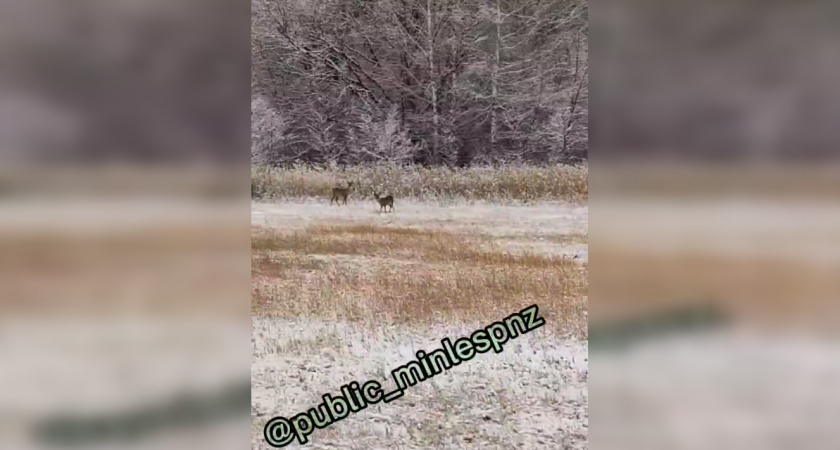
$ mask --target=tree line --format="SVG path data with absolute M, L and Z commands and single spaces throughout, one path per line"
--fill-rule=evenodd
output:
M 540 164 L 576 163 L 588 158 L 588 3 L 575 0 L 252 0 L 252 161 L 258 164 L 281 165 L 300 162 L 335 165 L 381 162 L 458 166 L 520 162 Z

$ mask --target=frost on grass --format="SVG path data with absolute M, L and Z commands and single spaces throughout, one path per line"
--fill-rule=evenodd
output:
M 438 349 L 441 338 L 457 339 L 536 302 L 547 325 L 509 342 L 502 354 L 486 353 L 407 390 L 403 397 L 388 404 L 375 405 L 310 435 L 312 448 L 587 448 L 588 423 L 586 319 L 587 315 L 587 261 L 573 256 L 586 248 L 586 207 L 553 204 L 521 205 L 397 202 L 395 214 L 377 214 L 375 203 L 352 197 L 348 207 L 332 207 L 320 200 L 252 205 L 252 261 L 253 367 L 252 436 L 254 448 L 268 448 L 262 437 L 262 427 L 274 415 L 288 417 L 318 405 L 324 393 L 337 392 L 344 383 L 374 379 L 391 388 L 390 370 L 415 358 L 415 351 Z
M 390 403 L 374 405 L 310 436 L 312 448 L 430 448 L 451 446 L 473 448 L 586 448 L 588 429 L 587 391 L 588 361 L 586 341 L 550 336 L 539 329 L 509 342 L 501 354 L 483 354 L 408 389 L 403 397 Z M 337 393 L 342 385 L 354 381 L 379 380 L 386 390 L 394 387 L 389 371 L 413 358 L 417 350 L 432 350 L 439 347 L 441 338 L 456 339 L 486 325 L 478 322 L 413 329 L 384 326 L 375 330 L 364 329 L 358 325 L 338 322 L 268 318 L 255 318 L 253 331 L 254 361 L 252 369 L 252 414 L 254 421 L 254 445 L 258 448 L 270 448 L 261 438 L 262 427 L 268 419 L 277 415 L 288 417 L 318 405 L 322 393 Z

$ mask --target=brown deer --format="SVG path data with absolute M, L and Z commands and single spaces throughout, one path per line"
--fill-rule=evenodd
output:
M 353 182 L 348 182 L 348 188 L 333 188 L 332 192 L 332 196 L 330 202 L 331 206 L 334 200 L 338 206 L 340 205 L 339 201 L 341 198 L 346 206 L 347 202 L 347 198 L 351 189 Z
M 393 202 L 394 204 L 394 199 L 392 195 L 389 195 L 384 197 L 380 197 L 378 193 L 374 192 L 374 197 L 380 205 L 380 213 L 384 207 L 387 213 L 387 207 L 390 206 L 392 213 L 394 209 Z

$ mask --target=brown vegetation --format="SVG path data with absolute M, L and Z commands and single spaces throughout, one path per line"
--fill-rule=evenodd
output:
M 420 323 L 439 320 L 495 320 L 534 303 L 539 304 L 553 331 L 586 335 L 586 265 L 563 257 L 531 253 L 512 254 L 501 249 L 490 238 L 431 230 L 363 225 L 317 226 L 298 232 L 284 232 L 259 228 L 254 228 L 252 244 L 253 313 L 286 316 L 316 316 L 358 321 L 370 324 L 382 320 L 400 323 Z
M 837 323 L 840 313 L 836 300 L 840 287 L 837 265 L 832 263 L 811 262 L 747 255 L 742 256 L 706 255 L 699 253 L 661 253 L 614 249 L 593 249 L 593 257 L 599 266 L 592 278 L 592 293 L 598 300 L 592 304 L 592 321 L 600 321 L 611 317 L 634 316 L 650 311 L 670 309 L 677 305 L 710 303 L 739 319 L 779 324 L 788 323 Z
M 494 168 L 476 168 L 452 170 L 443 167 L 425 168 L 417 166 L 373 165 L 348 167 L 343 170 L 323 169 L 306 166 L 286 168 L 253 167 L 251 174 L 251 198 L 270 199 L 274 200 L 281 199 L 319 197 L 330 190 L 341 177 L 350 177 L 357 180 L 353 190 L 362 196 L 371 196 L 375 189 L 384 186 L 395 197 L 422 200 L 446 199 L 458 200 L 519 201 L 527 202 L 540 201 L 557 201 L 583 203 L 588 200 L 588 166 L 552 166 L 542 167 L 518 165 L 511 165 Z

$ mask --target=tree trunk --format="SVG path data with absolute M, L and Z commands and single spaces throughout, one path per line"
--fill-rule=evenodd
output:
M 426 7 L 427 43 L 428 48 L 427 52 L 429 68 L 431 101 L 433 117 L 433 132 L 431 157 L 429 162 L 436 165 L 439 161 L 438 149 L 439 143 L 439 118 L 438 103 L 436 87 L 436 79 L 434 59 L 434 27 L 432 13 L 433 13 L 432 6 L 434 0 L 426 0 Z
M 496 0 L 495 31 L 495 53 L 492 65 L 491 82 L 491 91 L 492 103 L 490 113 L 490 132 L 489 155 L 491 158 L 495 157 L 496 142 L 497 136 L 497 123 L 498 93 L 498 74 L 500 63 L 500 59 L 501 35 L 500 31 L 501 21 L 500 0 Z

